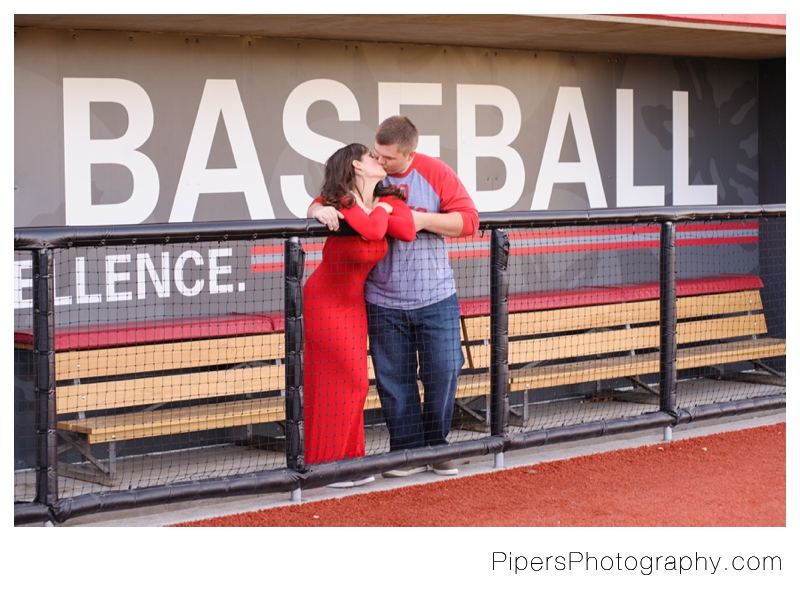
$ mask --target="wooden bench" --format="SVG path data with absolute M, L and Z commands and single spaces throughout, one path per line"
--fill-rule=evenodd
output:
M 577 290 L 509 296 L 509 391 L 524 391 L 626 377 L 637 385 L 649 389 L 638 377 L 659 371 L 660 317 L 657 282 L 624 286 L 587 288 Z M 749 361 L 760 366 L 760 359 L 786 355 L 785 340 L 766 337 L 767 329 L 760 294 L 763 284 L 758 277 L 746 275 L 725 275 L 679 280 L 677 284 L 678 342 L 677 366 L 679 370 L 718 366 L 735 362 Z M 483 299 L 462 300 L 462 330 L 468 367 L 487 374 L 490 359 L 488 303 Z
M 284 319 L 282 313 L 271 314 L 240 314 L 149 322 L 97 325 L 56 329 L 55 346 L 56 398 L 61 454 L 73 447 L 91 466 L 59 462 L 59 475 L 108 485 L 113 484 L 116 474 L 116 442 L 285 421 Z M 464 395 L 486 393 L 489 385 L 488 376 L 464 382 Z M 368 410 L 381 408 L 374 384 L 374 372 L 369 364 L 369 375 L 372 382 L 365 406 Z M 33 346 L 31 332 L 15 332 L 15 348 L 29 349 Z M 92 453 L 91 445 L 108 444 L 108 460 L 100 459 Z
M 89 471 L 83 466 L 59 463 L 61 475 L 107 484 L 113 481 L 115 474 L 115 443 L 127 440 L 249 425 L 284 420 L 284 400 L 280 395 L 284 385 L 284 340 L 282 315 L 232 315 L 175 320 L 164 323 L 134 323 L 58 329 L 55 337 L 58 432 L 67 445 L 76 448 L 98 471 Z M 88 446 L 100 443 L 109 443 L 108 463 L 96 459 Z M 30 348 L 32 340 L 29 333 L 15 331 L 15 348 Z
M 59 329 L 56 336 L 56 364 L 58 432 L 67 445 L 75 448 L 99 470 L 89 471 L 81 465 L 59 464 L 61 475 L 109 484 L 115 477 L 115 443 L 127 440 L 284 421 L 284 321 L 281 313 L 236 315 L 177 320 L 165 323 L 122 324 Z M 659 318 L 658 285 L 647 284 L 516 295 L 509 297 L 509 391 L 523 391 L 618 378 L 637 382 L 639 376 L 658 372 Z M 763 285 L 756 276 L 729 276 L 688 279 L 678 282 L 678 369 L 690 369 L 785 355 L 785 340 L 764 337 L 767 331 L 759 292 Z M 490 393 L 489 298 L 461 299 L 462 346 L 467 363 L 459 382 L 457 399 L 483 397 Z M 108 463 L 91 454 L 90 444 L 109 443 Z M 364 409 L 379 409 L 380 402 L 372 380 Z M 16 348 L 31 348 L 30 333 L 15 332 Z

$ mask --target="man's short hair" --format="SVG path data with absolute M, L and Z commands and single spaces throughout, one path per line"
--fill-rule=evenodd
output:
M 395 115 L 384 120 L 377 129 L 375 139 L 377 144 L 384 146 L 389 146 L 397 144 L 398 150 L 406 156 L 417 149 L 419 135 L 416 127 L 407 116 L 399 115 Z

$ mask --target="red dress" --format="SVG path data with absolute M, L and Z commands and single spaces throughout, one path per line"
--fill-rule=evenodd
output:
M 341 209 L 345 220 L 360 236 L 331 236 L 324 243 L 321 263 L 306 282 L 304 289 L 304 384 L 305 462 L 311 464 L 362 456 L 365 452 L 363 410 L 368 390 L 367 349 L 367 323 L 364 286 L 368 273 L 385 255 L 388 249 L 386 235 L 409 242 L 415 238 L 415 225 L 410 211 L 403 201 L 392 198 L 380 198 L 394 207 L 391 216 L 382 208 L 375 208 L 369 215 L 359 206 Z

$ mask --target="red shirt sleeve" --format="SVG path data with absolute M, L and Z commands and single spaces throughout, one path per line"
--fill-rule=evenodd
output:
M 350 208 L 342 208 L 341 211 L 344 216 L 344 220 L 360 235 L 366 240 L 371 241 L 379 240 L 385 237 L 387 232 L 389 215 L 383 208 L 377 208 L 368 214 L 357 204 Z
M 477 232 L 479 224 L 478 212 L 471 197 L 453 169 L 441 160 L 425 155 L 416 155 L 424 157 L 419 162 L 419 171 L 432 185 L 440 200 L 440 213 L 460 212 L 463 222 L 461 237 L 471 236 Z
M 463 228 L 460 236 L 464 237 L 473 235 L 477 232 L 479 223 L 478 212 L 472 199 L 463 184 L 452 169 L 448 168 L 450 175 L 445 176 L 445 181 L 447 190 L 440 193 L 441 204 L 440 208 L 442 213 L 456 212 L 460 213 L 463 220 Z
M 406 203 L 399 199 L 386 196 L 381 197 L 379 201 L 389 203 L 392 207 L 392 212 L 389 218 L 388 223 L 387 234 L 392 237 L 401 241 L 410 242 L 414 240 L 416 236 L 416 228 L 412 214 Z

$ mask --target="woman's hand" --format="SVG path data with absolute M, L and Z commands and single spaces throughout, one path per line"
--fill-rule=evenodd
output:
M 381 207 L 386 210 L 387 214 L 391 214 L 393 210 L 393 207 L 389 204 L 384 202 L 380 202 L 375 206 L 377 207 Z
M 336 231 L 339 229 L 339 220 L 344 218 L 341 212 L 337 209 L 331 206 L 324 206 L 320 204 L 312 204 L 308 211 L 309 218 L 314 218 L 319 222 L 327 226 L 329 230 Z

